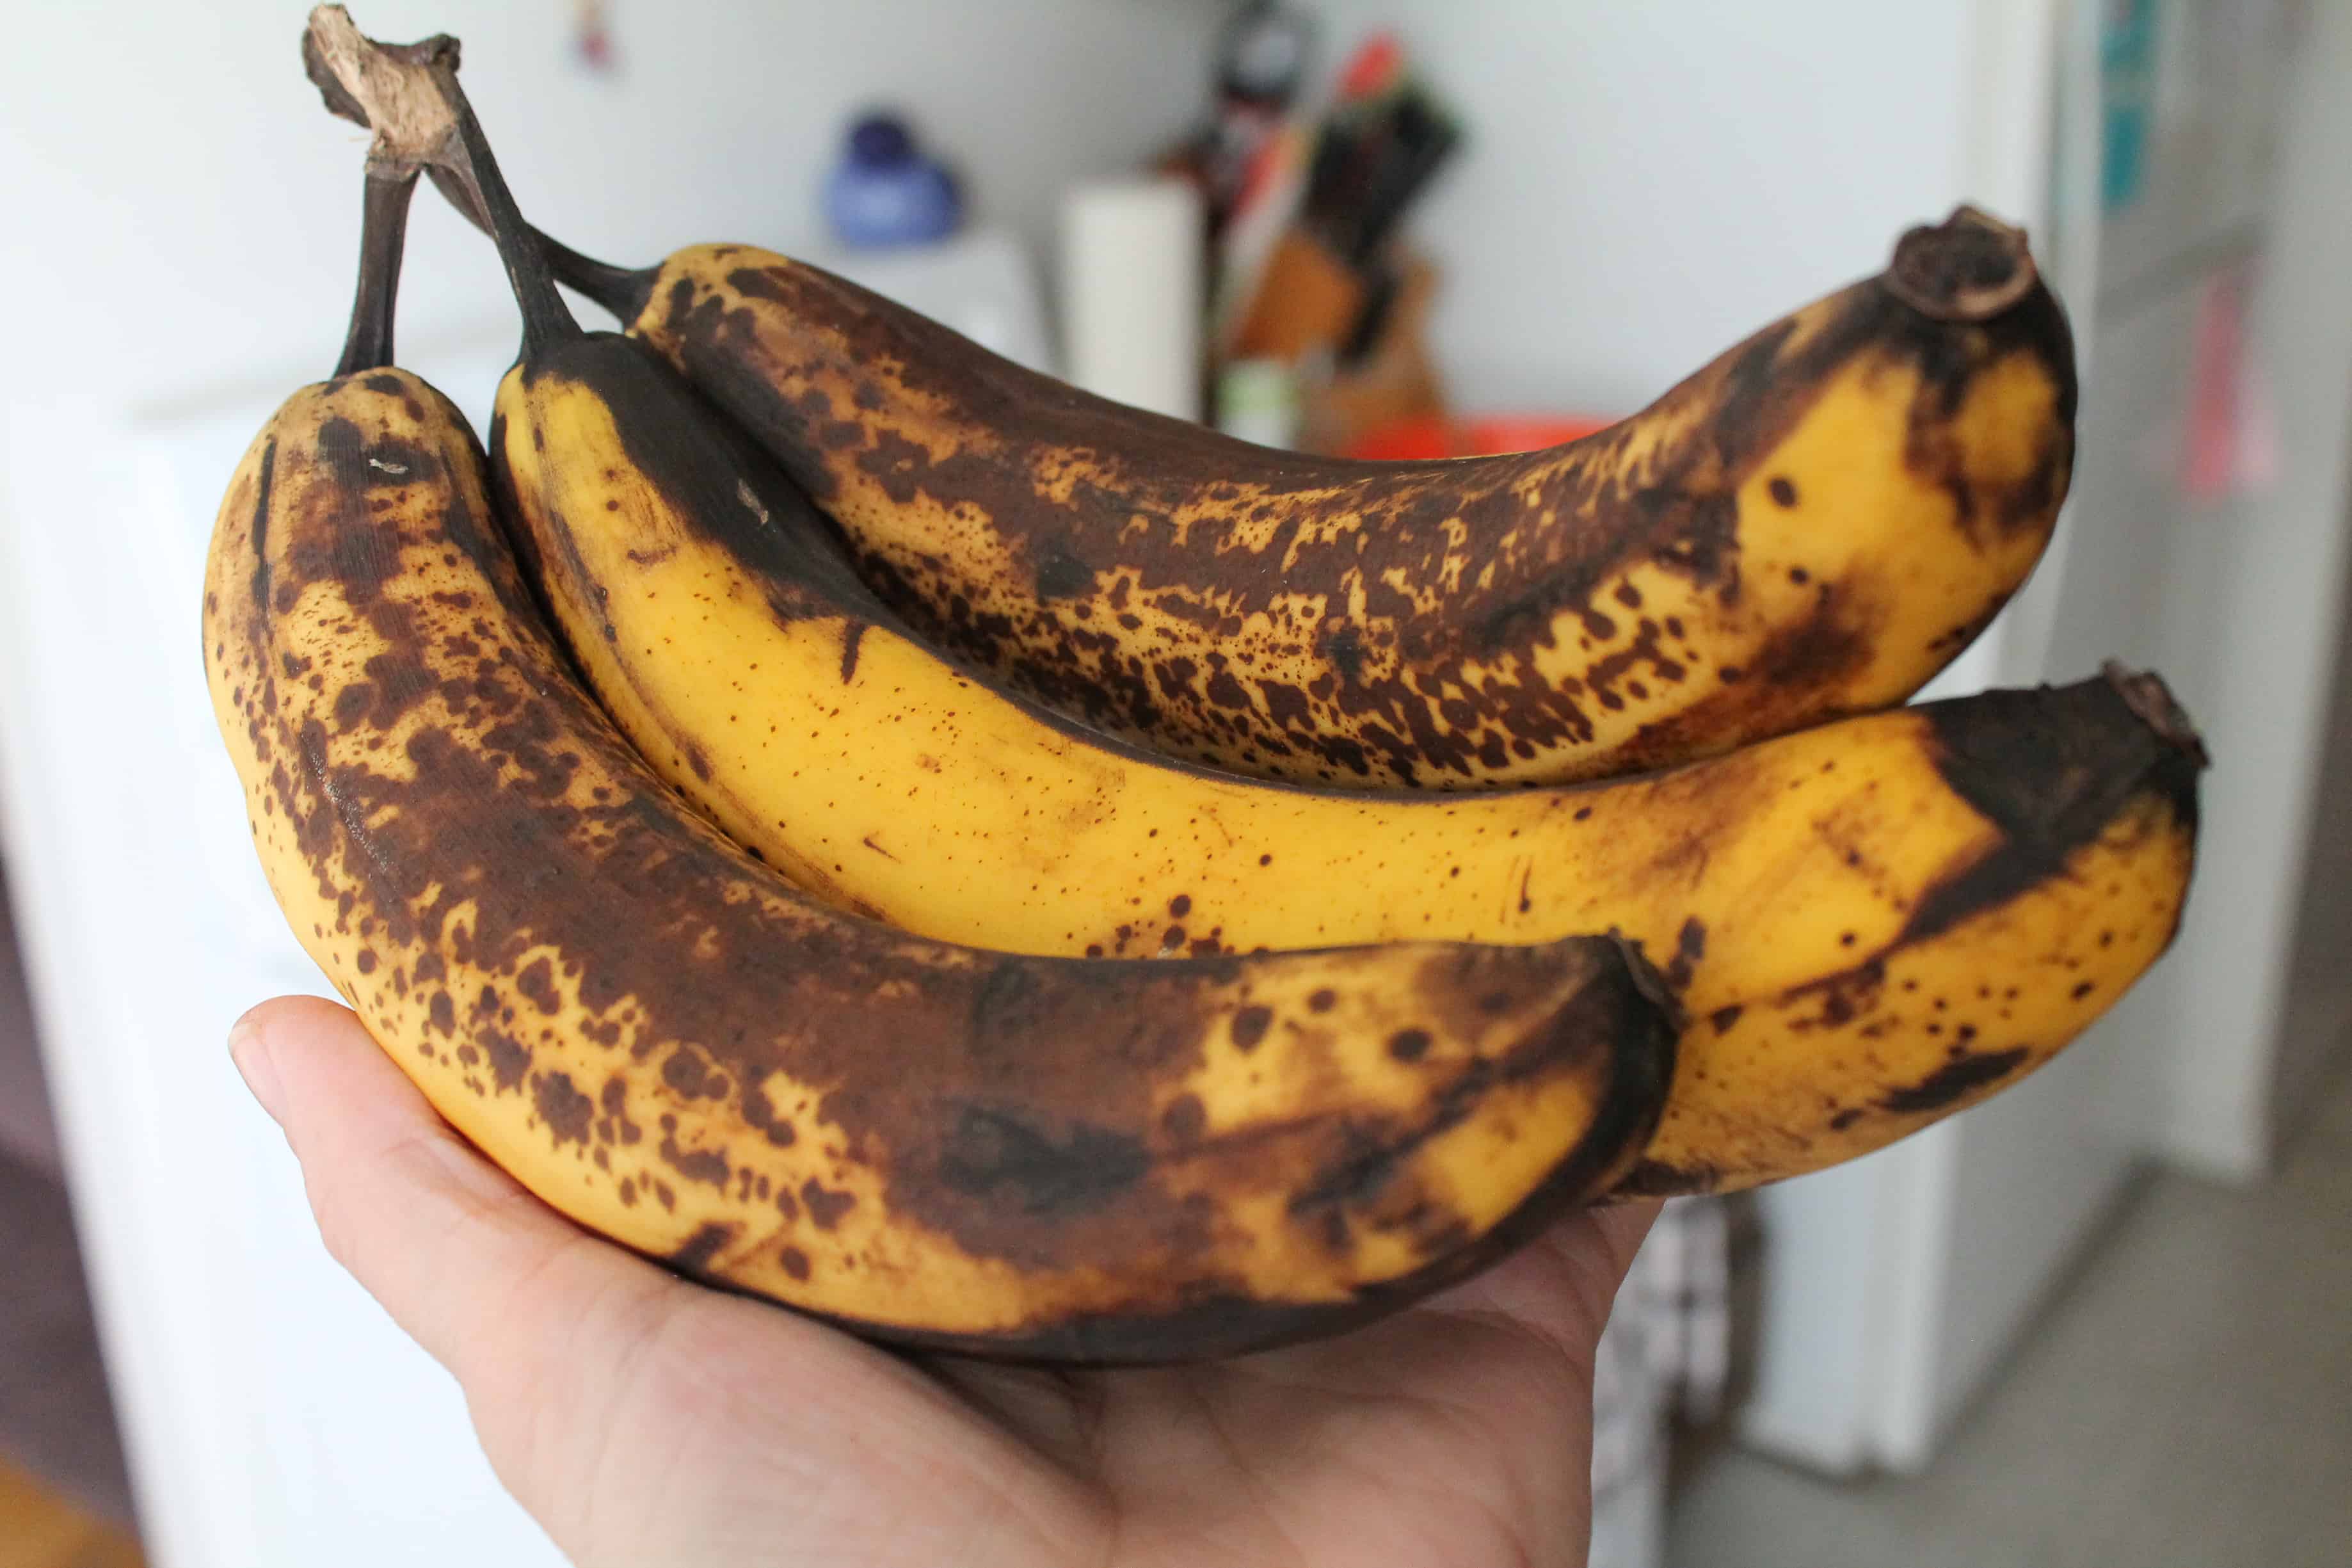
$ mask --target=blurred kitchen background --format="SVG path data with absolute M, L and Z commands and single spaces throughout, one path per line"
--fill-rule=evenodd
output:
M 1628 413 L 1748 330 L 1882 263 L 1896 234 L 1967 199 L 2024 225 L 2073 317 L 2086 370 L 2074 497 L 2051 558 L 1936 692 L 2081 677 L 2108 655 L 2160 668 L 2203 725 L 2213 754 L 2199 881 L 2174 954 L 2072 1053 L 2017 1090 L 1855 1165 L 1673 1215 L 1621 1304 L 1602 1372 L 1596 1565 L 2342 1563 L 2352 1560 L 2352 667 L 2344 611 L 2352 563 L 2352 5 L 2335 0 L 1323 0 L 1238 8 L 1222 0 L 366 1 L 356 20 L 376 37 L 461 36 L 467 81 L 526 210 L 578 247 L 635 265 L 694 239 L 753 240 L 845 270 L 1030 364 L 1262 441 L 1396 458 L 1542 445 Z M 296 67 L 299 0 L 16 10 L 0 63 L 0 294 L 12 307 L 0 406 L 0 1564 L 138 1562 L 188 1568 L 556 1562 L 479 1458 L 455 1389 L 318 1247 L 292 1159 L 228 1068 L 226 1025 L 265 994 L 325 988 L 284 930 L 254 864 L 197 668 L 195 584 L 215 505 L 236 458 L 271 405 L 334 360 L 352 287 L 362 132 L 326 118 Z M 401 356 L 481 418 L 516 333 L 489 247 L 430 197 L 417 202 L 404 285 Z

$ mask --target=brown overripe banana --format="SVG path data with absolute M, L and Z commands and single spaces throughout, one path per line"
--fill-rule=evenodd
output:
M 1359 463 L 1268 450 L 1085 394 L 1004 361 L 929 320 L 818 268 L 743 246 L 695 246 L 645 272 L 623 272 L 544 241 L 562 278 L 604 303 L 751 432 L 846 534 L 863 573 L 920 633 L 1059 710 L 1157 750 L 1239 773 L 1335 786 L 1461 787 L 1589 779 L 1681 763 L 1815 721 L 1905 700 L 1969 644 L 2031 572 L 2047 542 L 2070 476 L 2076 393 L 2070 332 L 2018 232 L 1965 207 L 1902 238 L 1886 270 L 1806 306 L 1725 353 L 1637 416 L 1585 440 L 1532 454 L 1439 463 Z
M 1674 1034 L 1640 960 L 1606 937 L 1523 949 L 1432 944 L 1154 964 L 1027 958 L 943 944 L 816 903 L 724 839 L 649 773 L 577 682 L 540 619 L 485 497 L 482 451 L 453 405 L 415 375 L 388 367 L 396 226 L 376 197 L 352 346 L 335 379 L 296 392 L 262 429 L 228 488 L 209 556 L 203 610 L 206 675 L 265 869 L 295 932 L 384 1047 L 457 1129 L 559 1211 L 697 1278 L 798 1305 L 882 1338 L 990 1353 L 1087 1361 L 1185 1360 L 1341 1330 L 1461 1277 L 1609 1184 L 1640 1152 L 1671 1071 Z
M 2021 1076 L 2073 1038 L 2157 958 L 2172 935 L 2191 868 L 2199 751 L 2158 680 L 2122 674 L 2052 690 L 2000 692 L 1838 721 L 1652 776 L 1589 785 L 1473 794 L 1333 792 L 1248 780 L 1167 760 L 1064 721 L 935 654 L 859 584 L 795 488 L 638 341 L 573 327 L 527 241 L 503 247 L 525 300 L 544 296 L 523 361 L 500 386 L 490 458 L 541 587 L 590 683 L 648 760 L 732 835 L 812 890 L 915 931 L 1031 952 L 1110 955 L 1234 952 L 1422 937 L 1520 942 L 1614 928 L 1666 966 L 1690 1016 L 1674 1093 L 1633 1186 L 1653 1193 L 1731 1187 L 1793 1174 L 1873 1150 Z

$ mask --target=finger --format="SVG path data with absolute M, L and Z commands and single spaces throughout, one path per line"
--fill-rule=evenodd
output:
M 632 1257 L 593 1241 L 464 1144 L 348 1010 L 321 999 L 281 998 L 247 1013 L 232 1034 L 232 1056 L 257 1097 L 279 1122 L 302 1167 L 306 1190 L 323 1239 L 331 1253 L 414 1338 L 469 1387 L 485 1347 L 511 1342 L 547 1325 L 528 1321 L 551 1315 L 569 1331 L 583 1310 L 642 1317 L 684 1286 Z
M 1626 1277 L 1640 1248 L 1662 1212 L 1664 1200 L 1651 1199 L 1612 1204 L 1585 1211 L 1600 1234 L 1606 1263 L 1595 1279 L 1612 1296 Z
M 1433 1298 L 1430 1305 L 1439 1310 L 1501 1313 L 1532 1330 L 1578 1359 L 1589 1357 L 1609 1317 L 1612 1302 L 1663 1205 L 1648 1199 L 1589 1208 L 1567 1215 L 1500 1265 Z

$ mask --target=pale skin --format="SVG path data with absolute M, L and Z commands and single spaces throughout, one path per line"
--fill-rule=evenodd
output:
M 571 1225 L 483 1160 L 445 1124 L 345 1008 L 313 998 L 281 998 L 248 1013 L 231 1037 L 238 1069 L 293 1146 L 327 1248 L 462 1385 L 480 1442 L 502 1482 L 582 1568 L 797 1563 L 1042 1568 L 1201 1568 L 1389 1564 L 1570 1568 L 1587 1560 L 1593 1350 L 1618 1285 L 1656 1211 L 1650 1203 L 1580 1212 L 1474 1281 L 1369 1329 L 1325 1342 L 1187 1369 L 1071 1373 L 887 1352 L 793 1312 L 700 1289 Z

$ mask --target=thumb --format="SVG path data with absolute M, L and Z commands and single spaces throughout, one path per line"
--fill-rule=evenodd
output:
M 414 1338 L 470 1388 L 487 1325 L 502 1325 L 500 1340 L 569 1321 L 575 1305 L 593 1296 L 607 1312 L 658 1311 L 688 1288 L 637 1259 L 593 1240 L 481 1157 L 444 1121 L 347 1008 L 317 998 L 289 997 L 264 1004 L 241 1017 L 230 1034 L 231 1056 L 248 1087 L 281 1128 L 301 1165 L 307 1194 L 327 1248 Z
M 256 1098 L 279 1124 L 301 1166 L 307 1196 L 327 1249 L 405 1331 L 458 1379 L 486 1453 L 505 1485 L 552 1531 L 571 1507 L 577 1469 L 595 1458 L 575 1452 L 581 1435 L 604 1428 L 618 1381 L 597 1371 L 630 1363 L 706 1294 L 577 1228 L 477 1153 L 438 1115 L 347 1008 L 307 996 L 265 1003 L 242 1017 L 231 1032 L 231 1057 Z

